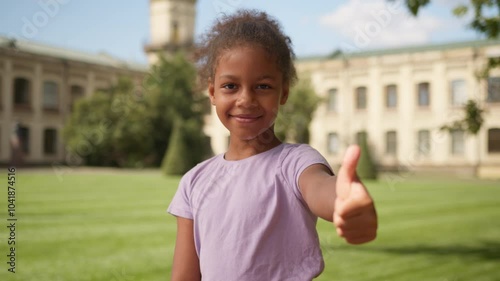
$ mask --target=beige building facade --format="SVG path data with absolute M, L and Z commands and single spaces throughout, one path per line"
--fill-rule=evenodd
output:
M 147 66 L 133 64 L 115 59 L 106 54 L 97 55 L 62 49 L 26 41 L 18 41 L 0 36 L 0 164 L 10 164 L 13 151 L 13 138 L 16 132 L 19 137 L 23 158 L 23 163 L 31 165 L 62 163 L 66 162 L 66 154 L 62 136 L 62 130 L 76 100 L 92 95 L 95 91 L 107 89 L 117 81 L 118 77 L 123 76 L 131 77 L 139 86 L 147 70 Z

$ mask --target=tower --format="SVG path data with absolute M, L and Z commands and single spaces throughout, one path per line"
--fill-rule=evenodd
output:
M 194 39 L 194 27 L 196 12 L 196 0 L 150 0 L 150 17 L 151 39 L 150 44 L 146 45 L 144 49 L 148 56 L 149 64 L 154 64 L 158 59 L 158 55 L 162 53 L 167 56 L 173 54 L 179 50 L 184 50 L 188 51 L 192 48 Z

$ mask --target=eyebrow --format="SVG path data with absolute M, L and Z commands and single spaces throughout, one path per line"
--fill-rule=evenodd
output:
M 259 77 L 258 76 L 257 80 L 263 80 L 267 79 L 276 80 L 276 77 L 271 75 L 263 75 Z M 238 77 L 230 74 L 224 74 L 219 76 L 220 79 L 224 78 L 231 79 L 238 79 Z

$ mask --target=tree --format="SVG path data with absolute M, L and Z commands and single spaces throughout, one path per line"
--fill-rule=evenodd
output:
M 473 12 L 473 17 L 471 21 L 467 26 L 490 39 L 497 39 L 500 33 L 500 0 L 469 0 L 469 4 L 458 4 L 452 11 L 455 16 L 459 17 L 463 17 Z M 413 16 L 418 16 L 420 9 L 431 3 L 431 0 L 406 0 L 405 3 L 408 9 Z M 500 58 L 490 58 L 486 66 L 479 73 L 480 78 L 487 78 L 491 69 L 500 66 Z M 392 2 L 396 0 L 388 0 Z
M 279 139 L 300 143 L 309 143 L 309 127 L 313 114 L 317 107 L 321 99 L 316 94 L 309 80 L 305 79 L 301 79 L 290 91 L 288 99 L 285 105 L 281 107 L 275 127 L 275 132 Z
M 189 154 L 189 147 L 186 141 L 186 136 L 185 131 L 183 128 L 183 123 L 180 119 L 174 123 L 173 130 L 169 142 L 169 147 L 166 151 L 166 153 L 162 161 L 162 170 L 164 174 L 169 175 L 181 175 L 188 171 L 192 167 L 190 161 L 184 156 Z
M 496 0 L 470 0 L 468 4 L 459 4 L 453 9 L 453 13 L 458 17 L 462 17 L 466 15 L 470 12 L 474 13 L 473 20 L 469 23 L 469 27 L 484 35 L 488 38 L 497 38 L 500 31 L 500 1 Z M 415 16 L 417 16 L 420 10 L 431 2 L 430 0 L 406 0 L 405 3 L 409 11 Z M 396 0 L 389 0 L 392 1 Z
M 181 156 L 187 159 L 191 167 L 210 155 L 211 150 L 206 137 L 203 132 L 204 105 L 208 105 L 208 98 L 193 88 L 196 75 L 193 65 L 188 62 L 181 53 L 169 59 L 161 58 L 159 63 L 153 67 L 150 73 L 146 77 L 139 92 L 129 78 L 120 78 L 117 84 L 104 92 L 97 92 L 89 98 L 77 103 L 76 110 L 71 116 L 64 133 L 65 139 L 71 154 L 81 157 L 89 165 L 130 167 L 145 166 L 159 166 L 166 151 L 175 119 L 182 121 L 182 129 L 186 136 L 182 138 L 190 148 Z
M 357 175 L 362 179 L 370 179 L 375 180 L 378 176 L 378 172 L 376 167 L 372 159 L 369 144 L 368 146 L 367 134 L 368 133 L 364 132 L 359 135 L 359 144 L 361 151 L 359 162 L 357 166 Z
M 193 65 L 188 61 L 182 53 L 179 53 L 170 58 L 160 57 L 159 62 L 152 66 L 151 70 L 145 81 L 144 86 L 146 93 L 146 101 L 148 109 L 148 114 L 146 120 L 150 123 L 154 130 L 151 136 L 153 139 L 153 149 L 156 156 L 155 163 L 159 165 L 162 161 L 163 155 L 165 155 L 174 123 L 174 120 L 179 119 L 183 121 L 190 120 L 190 124 L 195 123 L 197 128 L 203 128 L 203 119 L 206 112 L 207 105 L 209 105 L 208 99 L 201 91 L 197 91 L 195 86 L 196 76 L 196 71 Z M 201 129 L 191 133 L 198 136 L 192 138 L 201 140 L 206 138 Z M 212 151 L 203 151 L 200 155 L 209 155 Z M 199 144 L 205 150 L 206 146 Z
M 151 152 L 152 142 L 150 137 L 151 129 L 149 124 L 143 122 L 147 111 L 146 105 L 141 98 L 133 95 L 133 84 L 129 78 L 121 77 L 116 85 L 104 92 L 97 92 L 89 98 L 80 100 L 76 105 L 74 111 L 65 127 L 63 134 L 69 153 L 82 159 L 87 165 L 106 166 L 141 166 L 146 165 L 148 156 Z

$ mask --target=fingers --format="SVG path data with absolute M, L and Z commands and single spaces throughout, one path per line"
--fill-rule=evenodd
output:
M 339 171 L 337 183 L 337 197 L 342 198 L 340 199 L 345 199 L 349 197 L 351 183 L 354 181 L 357 181 L 356 171 L 356 167 L 360 156 L 360 150 L 359 146 L 355 145 L 350 145 L 345 154 L 342 165 Z
M 378 222 L 377 216 L 374 204 L 372 199 L 369 195 L 364 187 L 361 183 L 355 183 L 353 185 L 351 193 L 349 198 L 345 200 L 338 198 L 335 203 L 336 207 L 333 216 L 333 221 L 337 231 L 338 235 L 346 239 L 347 242 L 353 244 L 359 244 L 371 241 L 376 237 Z
M 334 222 L 336 226 L 336 231 L 339 236 L 344 238 L 348 243 L 355 244 L 359 244 L 368 242 L 374 240 L 376 236 L 378 226 L 376 217 L 375 213 L 366 212 L 364 214 L 354 217 L 348 219 L 344 219 L 338 216 L 334 218 Z

